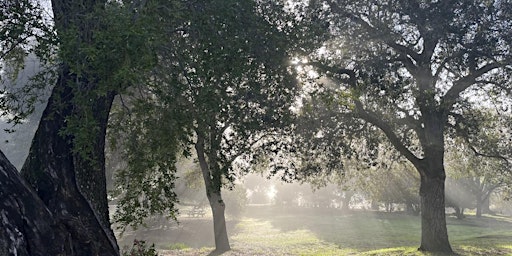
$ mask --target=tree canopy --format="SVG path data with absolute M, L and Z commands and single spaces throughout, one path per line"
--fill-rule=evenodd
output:
M 180 153 L 189 158 L 194 150 L 199 162 L 210 202 L 224 203 L 220 195 L 223 186 L 230 187 L 239 174 L 252 168 L 248 163 L 253 159 L 257 149 L 277 150 L 278 135 L 290 127 L 293 116 L 291 108 L 295 98 L 300 91 L 297 86 L 295 70 L 290 68 L 291 49 L 299 49 L 295 33 L 305 29 L 292 23 L 281 24 L 273 16 L 277 12 L 286 15 L 281 6 L 272 2 L 234 1 L 183 2 L 178 8 L 180 14 L 164 32 L 168 38 L 165 44 L 157 52 L 158 65 L 152 72 L 150 82 L 135 87 L 127 95 L 121 95 L 122 105 L 117 111 L 116 118 L 120 134 L 127 134 L 127 142 L 120 142 L 127 148 L 128 167 L 118 173 L 119 188 L 123 193 L 117 217 L 124 224 L 140 224 L 144 217 L 152 213 L 166 211 L 172 218 L 175 214 L 174 205 L 176 200 L 173 190 L 176 158 Z M 215 195 L 220 198 L 214 200 L 209 197 Z M 133 184 L 145 184 L 140 187 Z
M 493 110 L 503 115 L 510 115 L 510 103 L 512 64 L 511 46 L 512 26 L 510 19 L 512 12 L 509 1 L 375 1 L 312 1 L 315 12 L 321 13 L 320 19 L 330 24 L 328 33 L 332 36 L 310 58 L 308 65 L 318 72 L 319 93 L 312 99 L 323 98 L 323 105 L 333 112 L 331 126 L 311 131 L 311 134 L 328 133 L 328 129 L 338 132 L 338 142 L 351 147 L 349 136 L 354 131 L 370 131 L 365 139 L 385 136 L 398 152 L 415 166 L 421 176 L 422 234 L 422 244 L 420 249 L 450 251 L 444 217 L 444 202 L 433 198 L 443 198 L 445 174 L 444 166 L 445 136 L 450 135 L 469 137 L 475 131 L 484 124 L 472 116 L 483 106 L 498 106 Z M 310 104 L 313 113 L 316 104 Z
M 447 143 L 460 138 L 474 154 L 510 164 L 512 100 L 512 3 L 508 0 L 466 1 L 415 0 L 411 1 L 379 0 L 244 1 L 226 0 L 190 1 L 52 1 L 53 15 L 51 20 L 32 0 L 19 0 L 0 3 L 0 60 L 2 81 L 16 78 L 28 53 L 37 55 L 48 67 L 25 86 L 0 88 L 0 114 L 18 122 L 31 112 L 40 89 L 53 88 L 22 173 L 31 189 L 23 183 L 2 156 L 0 160 L 11 185 L 52 214 L 45 217 L 66 226 L 73 235 L 73 246 L 88 254 L 95 252 L 118 254 L 108 218 L 104 181 L 104 153 L 107 122 L 110 117 L 113 142 L 124 150 L 128 165 L 117 173 L 117 188 L 121 193 L 116 220 L 125 225 L 139 225 L 150 214 L 166 212 L 171 218 L 176 216 L 176 162 L 180 155 L 197 158 L 214 217 L 216 245 L 219 250 L 229 250 L 225 225 L 222 187 L 233 187 L 235 179 L 258 165 L 270 164 L 272 174 L 284 169 L 284 179 L 317 176 L 322 172 L 342 171 L 353 161 L 359 161 L 371 170 L 385 165 L 386 158 L 408 160 L 419 174 L 422 221 L 421 250 L 451 252 L 445 221 L 445 162 Z M 89 246 L 92 229 L 101 233 L 103 241 Z M 86 216 L 90 229 L 73 221 L 78 216 Z M 396 191 L 380 190 L 384 198 Z M 110 116 L 111 105 L 117 95 L 116 107 Z

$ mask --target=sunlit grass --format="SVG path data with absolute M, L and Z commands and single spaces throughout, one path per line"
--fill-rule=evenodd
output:
M 314 233 L 306 229 L 300 229 L 284 231 L 274 227 L 270 221 L 263 221 L 252 218 L 243 218 L 237 226 L 238 234 L 231 237 L 234 247 L 249 247 L 253 251 L 266 251 L 270 250 L 274 253 L 290 253 L 294 255 L 343 255 L 355 251 L 339 248 L 333 244 L 327 243 L 318 238 Z
M 302 255 L 306 256 L 321 255 L 407 255 L 422 256 L 439 255 L 432 253 L 424 253 L 417 250 L 420 239 L 420 217 L 401 214 L 363 212 L 342 213 L 334 211 L 324 212 L 302 211 L 291 209 L 286 210 L 262 208 L 251 210 L 249 215 L 240 219 L 230 234 L 230 239 L 233 250 L 222 255 Z M 447 221 L 450 239 L 454 251 L 459 255 L 512 255 L 512 218 L 502 216 L 486 216 L 480 219 L 471 216 L 461 220 L 449 217 Z M 163 255 L 207 255 L 213 248 L 174 250 Z
M 170 244 L 166 246 L 161 247 L 168 250 L 181 250 L 190 249 L 190 247 L 184 243 L 172 243 L 174 244 Z

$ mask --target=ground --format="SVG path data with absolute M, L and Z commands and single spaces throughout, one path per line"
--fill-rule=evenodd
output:
M 398 213 L 366 212 L 362 211 L 342 212 L 337 209 L 286 208 L 263 206 L 249 207 L 241 217 L 228 219 L 228 229 L 232 250 L 221 255 L 229 256 L 234 255 L 431 255 L 421 253 L 416 250 L 420 240 L 420 217 Z M 134 239 L 143 240 L 154 244 L 161 256 L 180 255 L 210 255 L 214 247 L 211 214 L 200 218 L 183 216 L 179 218 L 180 224 L 165 222 L 167 226 L 158 225 L 138 232 L 126 232 L 119 240 L 121 247 L 127 248 Z M 479 220 L 472 215 L 462 220 L 450 217 L 447 219 L 450 239 L 455 251 L 460 255 L 512 255 L 512 218 L 503 216 L 485 216 Z

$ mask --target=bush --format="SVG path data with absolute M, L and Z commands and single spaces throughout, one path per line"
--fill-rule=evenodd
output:
M 146 241 L 140 240 L 134 240 L 132 247 L 129 251 L 122 253 L 123 256 L 158 256 L 158 254 L 153 243 L 150 247 L 146 243 Z

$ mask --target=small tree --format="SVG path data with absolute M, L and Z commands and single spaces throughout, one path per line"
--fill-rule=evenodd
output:
M 174 198 L 173 187 L 176 157 L 179 153 L 187 157 L 192 156 L 191 150 L 195 151 L 213 216 L 216 251 L 221 252 L 230 249 L 225 222 L 225 204 L 221 192 L 223 187 L 232 186 L 235 179 L 249 168 L 257 149 L 277 151 L 278 134 L 289 125 L 292 114 L 290 108 L 298 91 L 294 72 L 288 68 L 289 57 L 288 50 L 295 45 L 290 40 L 293 27 L 281 24 L 275 25 L 270 24 L 274 18 L 267 15 L 269 8 L 281 8 L 254 1 L 214 1 L 184 3 L 180 8 L 181 15 L 166 34 L 169 38 L 168 45 L 158 51 L 159 68 L 154 70 L 151 82 L 133 91 L 133 108 L 126 112 L 119 111 L 118 119 L 126 125 L 119 125 L 129 136 L 127 145 L 128 168 L 120 172 L 118 177 L 119 185 L 126 194 L 121 202 L 117 218 L 126 224 L 136 221 L 150 213 L 173 209 Z M 132 189 L 138 182 L 143 184 L 137 192 Z

